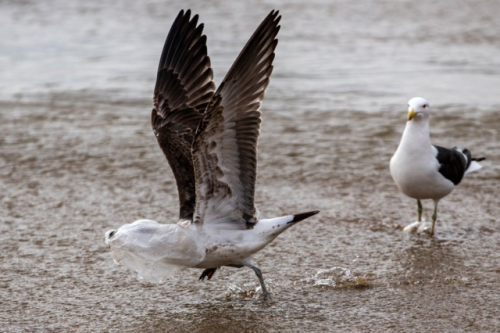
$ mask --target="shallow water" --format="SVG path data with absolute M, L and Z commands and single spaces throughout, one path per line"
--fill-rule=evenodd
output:
M 268 2 L 170 1 L 139 2 L 63 1 L 0 2 L 0 196 L 0 329 L 11 332 L 38 331 L 181 332 L 340 331 L 498 331 L 500 326 L 499 251 L 500 137 L 500 77 L 498 1 L 417 2 L 365 1 Z M 141 218 L 169 222 L 178 212 L 175 182 L 150 129 L 149 119 L 156 66 L 168 28 L 180 8 L 192 8 L 205 24 L 210 54 L 218 83 L 253 30 L 272 8 L 280 9 L 283 16 L 275 68 L 263 108 L 263 126 L 260 140 L 257 204 L 263 218 L 321 208 L 322 213 L 288 230 L 254 258 L 273 294 L 272 303 L 258 299 L 258 280 L 250 269 L 221 268 L 209 282 L 198 282 L 199 270 L 192 270 L 161 285 L 140 283 L 134 273 L 114 264 L 103 239 L 104 231 Z M 488 156 L 482 171 L 469 175 L 457 189 L 440 204 L 436 238 L 403 234 L 400 229 L 416 219 L 416 203 L 398 192 L 389 175 L 388 162 L 397 145 L 404 126 L 407 100 L 416 95 L 428 98 L 433 109 L 432 140 L 444 146 L 466 146 L 479 156 Z M 424 217 L 430 219 L 431 202 L 424 202 Z

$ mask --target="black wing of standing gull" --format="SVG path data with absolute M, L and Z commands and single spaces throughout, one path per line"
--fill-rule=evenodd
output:
M 454 149 L 449 149 L 434 145 L 438 152 L 436 158 L 439 161 L 440 165 L 439 171 L 444 177 L 453 182 L 454 185 L 458 185 L 461 181 L 464 175 L 472 160 L 470 152 L 466 149 L 464 149 L 463 153 Z M 464 156 L 465 154 L 467 158 Z
M 170 165 L 176 180 L 179 195 L 180 207 L 180 218 L 192 220 L 195 204 L 195 181 L 191 150 L 196 129 L 208 104 L 212 98 L 215 90 L 210 60 L 207 54 L 206 36 L 202 35 L 203 23 L 197 26 L 198 14 L 190 20 L 191 11 L 180 12 L 174 22 L 167 37 L 160 59 L 154 95 L 154 108 L 152 112 L 152 125 L 156 138 Z
M 193 157 L 196 181 L 196 206 L 194 222 L 216 224 L 224 228 L 247 229 L 257 223 L 257 216 L 254 201 L 257 161 L 257 143 L 260 131 L 261 115 L 260 108 L 273 67 L 274 53 L 277 43 L 276 35 L 280 29 L 278 11 L 272 11 L 260 25 L 245 46 L 222 82 L 210 103 L 197 130 L 193 148 Z

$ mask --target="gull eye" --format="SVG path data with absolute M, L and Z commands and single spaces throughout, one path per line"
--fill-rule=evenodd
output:
M 112 231 L 111 233 L 110 231 L 109 238 L 111 238 L 116 232 L 117 231 Z
M 424 103 L 423 108 L 427 108 L 428 106 L 429 105 L 425 104 Z

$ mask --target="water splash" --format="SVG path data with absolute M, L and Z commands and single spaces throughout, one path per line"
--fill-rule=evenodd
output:
M 259 283 L 246 283 L 242 286 L 235 283 L 229 283 L 227 290 L 225 294 L 226 298 L 240 298 L 244 299 L 251 298 L 256 299 L 262 297 L 262 289 Z M 267 280 L 266 278 L 265 282 L 268 290 L 271 295 L 273 294 L 274 284 L 273 280 Z
M 360 288 L 368 287 L 369 285 L 364 277 L 353 274 L 351 270 L 347 268 L 341 267 L 331 267 L 333 268 L 319 270 L 315 275 L 306 278 L 299 281 L 299 283 L 308 284 L 314 286 L 337 288 L 347 288 L 351 287 Z
M 403 231 L 404 232 L 412 234 L 429 234 L 430 232 L 431 227 L 431 223 L 427 222 L 425 220 L 421 222 L 417 221 L 409 225 L 408 225 L 402 229 Z

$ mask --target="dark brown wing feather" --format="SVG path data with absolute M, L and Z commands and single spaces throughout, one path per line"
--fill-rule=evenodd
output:
M 243 229 L 252 227 L 257 221 L 254 198 L 257 162 L 257 143 L 260 131 L 261 115 L 260 108 L 271 73 L 277 41 L 276 36 L 279 30 L 280 17 L 277 11 L 272 11 L 260 25 L 245 46 L 224 79 L 209 105 L 197 130 L 193 150 L 194 165 L 196 180 L 196 208 L 194 222 L 213 223 L 226 223 L 226 227 Z
M 181 219 L 192 219 L 195 203 L 195 183 L 191 149 L 196 129 L 209 102 L 212 98 L 215 90 L 210 60 L 207 54 L 206 36 L 202 35 L 203 23 L 197 26 L 198 16 L 196 15 L 190 20 L 191 13 L 189 9 L 187 12 L 181 11 L 173 23 L 164 45 L 159 64 L 154 96 L 154 108 L 152 112 L 152 126 L 157 140 L 169 163 L 176 179 L 179 195 Z

